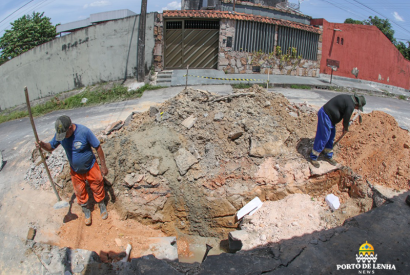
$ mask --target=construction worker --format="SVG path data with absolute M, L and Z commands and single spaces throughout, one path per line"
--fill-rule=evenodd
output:
M 90 226 L 92 221 L 90 209 L 88 207 L 89 196 L 86 189 L 86 181 L 88 182 L 94 198 L 95 202 L 99 205 L 101 216 L 103 220 L 107 219 L 108 215 L 106 207 L 104 203 L 105 194 L 103 176 L 108 174 L 108 170 L 106 166 L 104 154 L 99 141 L 95 136 L 90 129 L 82 125 L 72 123 L 70 117 L 64 115 L 57 118 L 55 125 L 56 133 L 51 141 L 47 143 L 40 140 L 36 145 L 37 149 L 39 146 L 47 151 L 51 152 L 61 144 L 64 148 L 71 167 L 70 173 L 72 182 L 77 199 L 79 206 L 80 204 L 85 215 L 85 224 Z M 99 157 L 101 165 L 101 170 L 92 151 L 91 147 L 95 148 Z
M 349 95 L 343 94 L 334 97 L 325 104 L 318 112 L 318 119 L 317 130 L 313 147 L 310 157 L 311 164 L 318 169 L 321 166 L 317 160 L 321 152 L 323 151 L 325 155 L 325 159 L 332 165 L 336 166 L 337 162 L 333 158 L 333 145 L 336 132 L 336 127 L 334 126 L 343 119 L 343 134 L 348 131 L 349 123 L 352 114 L 355 108 L 363 112 L 363 107 L 366 103 L 364 96 L 359 96 L 355 93 L 354 95 Z

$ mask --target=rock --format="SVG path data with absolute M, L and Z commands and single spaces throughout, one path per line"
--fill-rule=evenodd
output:
M 266 107 L 271 106 L 271 102 L 270 101 L 266 101 L 264 105 L 264 107 Z
M 232 141 L 237 139 L 243 135 L 243 132 L 241 131 L 239 132 L 233 132 L 229 133 L 228 138 L 232 140 Z
M 259 157 L 263 157 L 274 156 L 285 153 L 288 151 L 286 146 L 282 140 L 278 137 L 272 136 L 268 136 L 270 137 L 267 137 L 262 140 L 258 140 L 257 138 L 253 137 L 251 139 L 251 144 L 250 148 L 249 153 L 250 156 Z
M 36 229 L 34 228 L 30 228 L 27 235 L 27 240 L 33 240 L 35 236 L 36 232 Z
M 229 233 L 228 237 L 229 247 L 230 252 L 235 252 L 241 250 L 243 247 L 243 243 L 248 240 L 249 236 L 247 232 L 244 230 L 237 230 Z
M 159 110 L 154 106 L 150 106 L 149 111 L 149 115 L 150 117 L 154 117 L 158 112 L 159 114 Z
M 133 115 L 137 112 L 133 112 L 125 119 L 124 124 L 124 126 L 128 126 L 132 120 L 133 119 Z
M 127 174 L 124 179 L 124 182 L 130 187 L 135 186 L 133 185 L 137 182 L 136 181 L 132 175 L 131 174 Z
M 224 118 L 224 114 L 221 112 L 217 112 L 219 113 L 216 113 L 214 117 L 214 121 L 219 121 L 223 119 Z
M 193 165 L 199 162 L 198 161 L 190 152 L 183 148 L 180 148 L 177 153 L 174 159 L 179 170 L 179 172 L 181 176 L 185 175 L 192 165 Z
M 289 115 L 296 118 L 297 116 L 298 118 L 298 114 L 294 112 L 290 112 Z
M 339 198 L 332 194 L 330 194 L 326 196 L 325 200 L 329 207 L 333 210 L 337 210 L 340 206 Z
M 197 120 L 197 118 L 192 115 L 190 116 L 183 121 L 182 124 L 184 126 L 188 129 L 192 128 L 192 127 L 195 123 Z
M 122 242 L 119 238 L 115 238 L 115 243 L 116 241 L 117 246 L 121 247 L 122 246 Z
M 75 273 L 81 273 L 84 269 L 84 265 L 82 264 L 78 264 L 76 265 L 72 268 L 72 271 Z
M 160 162 L 158 158 L 155 158 L 151 163 L 147 170 L 151 173 L 150 174 L 155 176 L 159 174 L 159 169 L 158 169 Z

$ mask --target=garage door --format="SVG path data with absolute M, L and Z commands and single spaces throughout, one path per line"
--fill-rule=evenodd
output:
M 188 64 L 190 68 L 209 68 L 216 69 L 218 61 L 219 26 L 219 21 L 184 20 L 165 21 L 165 55 L 164 57 L 165 69 L 179 69 L 186 68 Z

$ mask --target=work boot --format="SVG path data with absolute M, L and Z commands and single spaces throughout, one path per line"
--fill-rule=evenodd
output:
M 85 215 L 85 223 L 87 226 L 91 225 L 92 221 L 90 208 L 89 210 L 85 204 L 83 207 L 82 205 L 82 210 Z
M 332 165 L 335 166 L 339 165 L 338 164 L 333 158 L 326 158 L 326 161 Z
M 312 165 L 316 168 L 319 168 L 320 167 L 320 163 L 316 160 L 312 160 L 312 158 L 310 161 Z
M 108 213 L 106 207 L 106 206 L 103 201 L 102 201 L 98 203 L 100 210 L 101 217 L 104 221 L 105 220 L 108 218 Z

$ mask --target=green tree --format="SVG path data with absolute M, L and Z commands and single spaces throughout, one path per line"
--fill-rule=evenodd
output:
M 52 25 L 49 18 L 44 16 L 44 13 L 34 12 L 32 15 L 25 15 L 11 23 L 12 27 L 11 29 L 5 31 L 4 35 L 0 38 L 1 60 L 8 60 L 17 56 L 37 46 L 53 39 L 56 35 L 56 26 Z
M 410 41 L 407 41 L 407 47 L 405 43 L 401 42 L 397 43 L 396 48 L 397 46 L 397 48 L 406 59 L 410 60 Z
M 363 21 L 357 20 L 355 20 L 351 18 L 347 18 L 344 22 L 344 23 L 351 24 L 356 24 L 363 25 Z
M 2 58 L 4 57 L 0 56 L 0 65 L 1 65 L 6 62 L 9 60 L 6 58 Z
M 361 21 L 359 20 L 355 20 L 351 18 L 347 18 L 344 22 L 345 23 L 351 24 L 368 25 L 373 25 L 377 27 L 392 43 L 396 45 L 396 40 L 394 37 L 394 31 L 392 28 L 391 24 L 388 19 L 382 19 L 376 16 L 372 17 L 373 16 L 369 16 L 369 18 L 365 20 Z
M 368 19 L 363 21 L 364 25 L 373 25 L 377 27 L 393 44 L 396 44 L 396 40 L 394 37 L 394 31 L 392 28 L 391 24 L 388 19 L 383 19 L 379 18 L 376 16 L 373 17 L 371 16 L 370 15 Z

